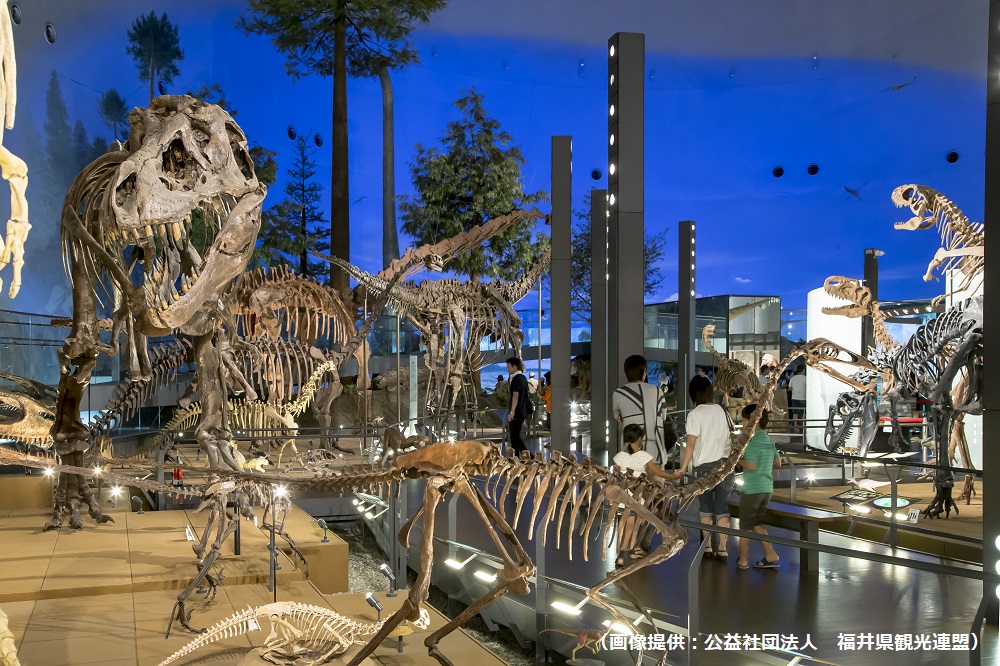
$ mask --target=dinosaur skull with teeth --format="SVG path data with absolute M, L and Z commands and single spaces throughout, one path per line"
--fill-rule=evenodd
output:
M 113 251 L 136 247 L 142 250 L 143 274 L 140 294 L 145 304 L 143 320 L 144 329 L 183 329 L 205 303 L 214 303 L 248 262 L 259 227 L 264 188 L 255 177 L 245 135 L 228 113 L 220 108 L 185 96 L 165 96 L 154 100 L 149 109 L 134 109 L 130 115 L 131 129 L 128 148 L 137 147 L 117 168 L 108 202 L 114 222 L 104 233 L 103 242 Z
M 71 185 L 64 204 L 61 236 L 66 266 L 73 284 L 74 308 L 71 332 L 59 354 L 61 377 L 53 435 L 54 446 L 64 464 L 82 466 L 82 457 L 89 445 L 89 431 L 80 419 L 81 402 L 99 353 L 117 355 L 119 338 L 126 339 L 132 378 L 149 377 L 150 371 L 146 335 L 164 335 L 176 330 L 193 336 L 204 412 L 195 433 L 214 467 L 239 468 L 225 444 L 229 438 L 224 415 L 226 390 L 222 381 L 219 334 L 227 318 L 221 299 L 248 263 L 259 230 L 261 206 L 266 189 L 256 178 L 244 133 L 225 110 L 187 96 L 163 96 L 152 101 L 149 108 L 130 112 L 130 136 L 124 147 L 102 156 L 83 169 Z M 94 519 L 105 521 L 86 478 L 64 475 L 57 486 L 51 527 L 60 527 L 64 514 L 70 513 L 72 527 L 82 527 L 78 507 L 86 503 Z M 111 307 L 111 342 L 101 340 L 100 307 Z

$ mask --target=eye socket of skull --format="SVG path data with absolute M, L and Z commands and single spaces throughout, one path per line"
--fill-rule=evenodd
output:
M 227 122 L 226 125 L 227 134 L 234 159 L 239 169 L 243 175 L 248 181 L 254 178 L 254 174 L 253 161 L 246 147 L 246 139 L 241 130 L 236 126 L 231 123 Z
M 135 192 L 137 180 L 137 174 L 132 172 L 117 185 L 115 192 L 115 205 L 120 208 L 125 208 L 127 203 L 131 200 Z
M 914 200 L 916 193 L 914 188 L 908 188 L 903 191 L 902 195 L 904 199 L 909 200 Z
M 195 189 L 197 182 L 197 172 L 194 159 L 190 152 L 185 145 L 182 138 L 178 135 L 171 139 L 162 152 L 162 174 L 159 178 L 168 191 L 174 191 L 178 189 L 184 191 L 191 191 Z

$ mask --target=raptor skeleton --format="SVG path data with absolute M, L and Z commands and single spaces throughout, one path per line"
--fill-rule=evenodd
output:
M 942 244 L 929 264 L 923 278 L 925 282 L 936 278 L 934 272 L 939 271 L 944 274 L 951 270 L 957 270 L 963 277 L 951 291 L 935 298 L 933 304 L 939 303 L 951 294 L 964 292 L 975 293 L 983 284 L 985 257 L 985 241 L 983 224 L 970 222 L 961 210 L 948 198 L 932 188 L 923 185 L 905 184 L 892 191 L 892 199 L 896 206 L 909 208 L 914 216 L 907 221 L 895 223 L 894 227 L 899 230 L 924 230 L 936 227 L 940 234 Z

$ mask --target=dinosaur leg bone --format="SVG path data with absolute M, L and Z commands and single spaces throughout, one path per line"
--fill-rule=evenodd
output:
M 443 488 L 450 480 L 440 476 L 432 476 L 425 482 L 423 507 L 424 523 L 421 538 L 421 561 L 416 581 L 407 598 L 403 602 L 400 609 L 385 621 L 384 625 L 354 657 L 347 666 L 359 666 L 385 639 L 398 625 L 407 620 L 413 621 L 419 618 L 420 604 L 428 598 L 433 564 L 433 547 L 435 510 L 443 497 Z
M 24 263 L 24 245 L 31 227 L 28 221 L 28 203 L 26 198 L 27 178 L 28 169 L 24 161 L 12 153 L 4 146 L 0 145 L 0 172 L 3 178 L 9 182 L 11 191 L 11 216 L 7 224 L 7 237 L 0 247 L 0 271 L 12 261 L 14 273 L 9 292 L 10 299 L 16 297 L 21 284 L 21 274 Z

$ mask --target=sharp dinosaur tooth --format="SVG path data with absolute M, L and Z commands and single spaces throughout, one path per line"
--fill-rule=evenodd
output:
M 166 301 L 165 300 L 161 300 L 161 308 L 162 310 L 166 310 L 168 309 L 168 305 Z
M 178 242 L 181 240 L 183 233 L 182 228 L 182 224 L 178 222 L 174 222 L 171 227 L 172 233 L 174 240 Z
M 180 296 L 175 290 L 171 295 L 172 300 L 175 302 L 179 301 L 180 297 Z
M 152 239 L 154 236 L 154 231 L 152 225 L 146 225 L 144 229 L 145 235 L 147 239 Z
M 160 225 L 159 223 L 157 230 L 161 238 L 166 238 L 167 236 L 167 229 L 165 224 L 161 223 Z

